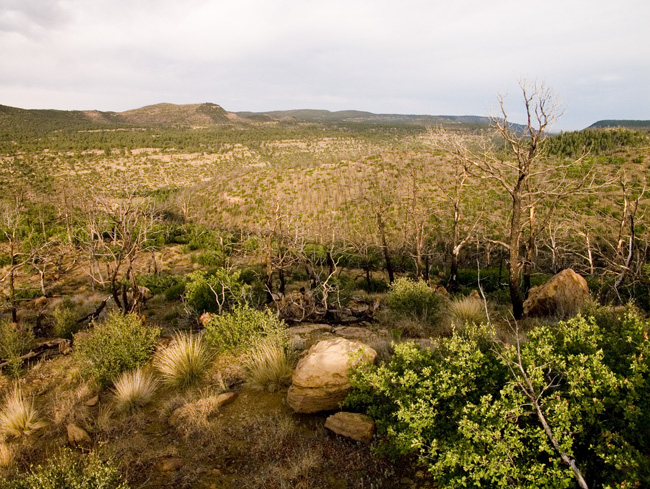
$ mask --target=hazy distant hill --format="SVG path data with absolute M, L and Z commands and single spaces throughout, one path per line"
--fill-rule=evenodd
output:
M 227 112 L 218 105 L 209 103 L 188 105 L 160 104 L 148 106 L 123 112 L 106 112 L 94 110 L 80 111 L 47 110 L 39 109 L 23 109 L 0 105 L 0 128 L 14 132 L 46 132 L 63 129 L 99 128 L 108 126 L 117 127 L 142 126 L 164 126 L 185 127 L 208 126 L 231 123 L 240 119 L 235 115 Z
M 644 129 L 650 129 L 650 120 L 602 120 L 595 123 L 588 127 L 588 129 L 608 128 L 621 127 L 625 128 Z
M 442 124 L 447 125 L 451 123 L 468 124 L 489 124 L 489 118 L 478 116 L 443 116 L 421 115 L 383 114 L 376 114 L 368 112 L 351 110 L 337 111 L 301 109 L 297 110 L 259 112 L 237 112 L 236 114 L 243 118 L 254 120 L 291 120 L 309 122 L 322 122 L 343 123 L 348 122 L 390 124 L 409 124 L 431 126 Z

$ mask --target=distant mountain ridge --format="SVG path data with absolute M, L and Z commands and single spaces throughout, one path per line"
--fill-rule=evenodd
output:
M 650 129 L 650 120 L 602 120 L 595 123 L 588 127 L 588 129 L 616 128 L 621 127 L 621 128 L 642 129 Z
M 397 125 L 406 124 L 424 126 L 474 124 L 489 124 L 489 118 L 480 116 L 445 116 L 390 114 L 376 114 L 369 112 L 352 110 L 338 111 L 318 110 L 310 109 L 260 112 L 228 112 L 217 104 L 209 103 L 180 105 L 167 103 L 161 103 L 121 112 L 86 110 L 23 109 L 0 105 L 0 127 L 10 127 L 17 131 L 38 128 L 43 131 L 84 128 L 90 126 L 99 128 L 108 126 L 113 127 L 206 127 L 227 124 L 246 123 L 250 124 L 279 121 L 317 123 L 355 123 Z
M 252 124 L 270 122 L 322 123 L 343 124 L 351 123 L 391 125 L 439 126 L 484 125 L 490 124 L 490 117 L 468 115 L 462 116 L 411 114 L 379 114 L 355 110 L 331 111 L 326 110 L 306 109 L 254 112 L 248 111 L 230 112 L 215 103 L 182 104 L 161 103 L 121 112 L 85 110 L 24 109 L 0 105 L 0 129 L 13 132 L 53 131 L 51 130 L 114 127 L 208 127 L 228 124 Z M 595 123 L 588 128 L 625 127 L 634 128 L 650 128 L 650 121 L 604 120 Z M 513 128 L 521 130 L 524 126 L 512 124 Z

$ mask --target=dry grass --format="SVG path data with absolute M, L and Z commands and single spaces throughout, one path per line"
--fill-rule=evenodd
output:
M 182 387 L 189 386 L 202 378 L 209 368 L 212 357 L 205 342 L 201 336 L 184 333 L 177 333 L 169 346 L 157 353 L 154 359 L 154 365 L 162 375 L 164 381 L 170 385 Z
M 258 390 L 266 390 L 270 392 L 274 392 L 283 388 L 290 384 L 294 362 L 292 356 L 287 352 L 283 343 L 280 339 L 268 338 L 261 341 L 250 350 L 244 357 L 244 365 L 246 382 L 251 387 Z
M 6 398 L 2 411 L 0 413 L 0 431 L 8 436 L 13 437 L 26 436 L 48 425 L 40 419 L 32 401 L 30 402 L 25 399 L 21 391 L 16 387 Z
M 123 373 L 114 386 L 114 394 L 116 409 L 122 412 L 130 412 L 149 403 L 152 399 L 157 387 L 158 381 L 149 373 L 140 368 L 132 371 Z
M 15 456 L 15 452 L 13 448 L 9 445 L 3 442 L 0 442 L 0 467 L 9 467 L 13 463 Z
M 485 307 L 484 303 L 472 297 L 463 297 L 465 298 L 455 299 L 450 302 L 448 306 L 448 310 L 451 321 L 456 327 L 461 327 L 467 324 L 480 324 L 486 321 Z

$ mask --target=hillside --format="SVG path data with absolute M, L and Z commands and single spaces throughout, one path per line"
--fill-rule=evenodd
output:
M 631 128 L 639 130 L 644 130 L 642 129 L 650 130 L 650 120 L 601 120 L 591 125 L 587 129 L 619 128 Z
M 489 124 L 489 118 L 480 116 L 409 115 L 401 114 L 376 114 L 369 112 L 352 110 L 336 111 L 305 109 L 294 110 L 259 112 L 237 112 L 238 115 L 244 118 L 256 120 L 290 120 L 308 122 L 352 123 L 399 124 L 410 124 L 427 126 L 457 124 Z
M 489 118 L 478 116 L 449 116 L 382 114 L 351 110 L 332 112 L 325 110 L 297 110 L 258 112 L 228 112 L 217 104 L 209 103 L 180 105 L 167 103 L 162 103 L 120 112 L 110 112 L 94 110 L 78 111 L 70 111 L 43 109 L 23 109 L 0 105 L 0 130 L 6 134 L 43 134 L 59 130 L 97 129 L 139 127 L 211 127 L 236 124 L 244 125 L 280 122 L 322 124 L 349 124 L 407 126 L 432 126 L 485 125 L 489 123 Z
M 123 122 L 134 125 L 154 126 L 158 125 L 167 126 L 207 126 L 232 122 L 233 116 L 218 105 L 210 103 L 183 105 L 179 105 L 167 103 L 162 103 L 118 113 L 118 118 Z

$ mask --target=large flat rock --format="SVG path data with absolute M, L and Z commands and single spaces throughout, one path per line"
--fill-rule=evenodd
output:
M 366 361 L 374 362 L 377 354 L 373 349 L 358 341 L 354 341 L 343 338 L 334 338 L 321 341 L 309 349 L 307 353 L 299 362 L 292 376 L 292 383 L 287 396 L 288 405 L 296 412 L 303 413 L 313 413 L 338 409 L 339 404 L 347 395 L 351 387 L 348 376 L 349 368 L 359 362 Z

